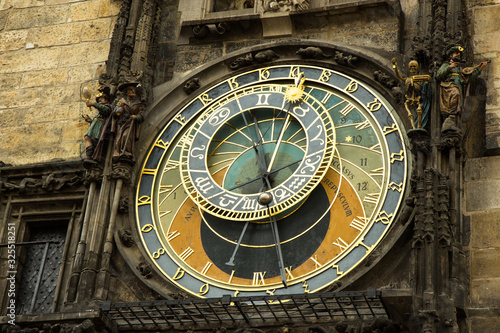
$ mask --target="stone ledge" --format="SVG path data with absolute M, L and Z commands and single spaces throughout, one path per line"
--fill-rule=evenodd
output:
M 499 316 L 500 318 L 500 307 L 482 307 L 480 308 L 468 308 L 468 312 L 470 316 L 481 317 L 494 317 Z

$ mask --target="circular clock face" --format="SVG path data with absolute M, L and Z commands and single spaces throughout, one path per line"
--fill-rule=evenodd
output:
M 301 201 L 320 183 L 332 162 L 335 138 L 331 117 L 324 106 L 312 96 L 308 100 L 300 101 L 290 96 L 291 91 L 298 90 L 295 94 L 305 95 L 299 87 L 276 84 L 260 84 L 255 86 L 239 89 L 205 111 L 183 137 L 184 145 L 181 153 L 180 168 L 185 189 L 196 205 L 211 215 L 226 219 L 242 221 L 267 219 L 280 213 L 289 212 Z M 265 205 L 258 199 L 267 194 L 268 201 Z
M 143 163 L 138 183 L 136 201 L 137 223 L 143 246 L 160 272 L 174 284 L 193 295 L 204 297 L 269 295 L 306 293 L 320 290 L 348 273 L 375 248 L 390 228 L 403 197 L 409 163 L 404 138 L 394 111 L 382 96 L 362 82 L 339 72 L 314 66 L 280 65 L 248 71 L 227 79 L 197 95 L 180 110 L 158 135 Z

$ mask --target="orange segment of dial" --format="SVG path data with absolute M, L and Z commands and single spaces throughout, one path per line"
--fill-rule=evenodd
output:
M 291 271 L 291 275 L 298 277 L 307 275 L 316 270 L 323 268 L 328 265 L 354 242 L 361 232 L 359 223 L 364 222 L 364 215 L 362 203 L 359 198 L 356 191 L 346 179 L 341 177 L 339 173 L 330 168 L 321 183 L 328 195 L 330 202 L 334 201 L 330 209 L 330 224 L 326 235 L 319 247 L 312 257 L 300 266 Z M 353 223 L 354 220 L 361 222 L 357 223 Z

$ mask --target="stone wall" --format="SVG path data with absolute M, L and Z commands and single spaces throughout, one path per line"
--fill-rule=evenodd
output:
M 1 144 L 0 161 L 15 165 L 49 161 L 55 159 L 79 159 L 82 149 L 82 138 L 88 126 L 82 119 L 83 113 L 93 116 L 95 111 L 89 111 L 81 101 L 80 92 L 83 86 L 88 85 L 95 92 L 96 80 L 104 68 L 109 52 L 110 36 L 122 1 L 105 0 L 87 1 L 57 0 L 0 0 L 0 140 Z
M 482 77 L 486 79 L 488 92 L 486 111 L 486 149 L 493 153 L 498 154 L 500 151 L 500 106 L 499 102 L 500 94 L 500 31 L 498 28 L 498 18 L 500 14 L 500 2 L 497 0 L 474 0 L 469 3 L 469 10 L 472 24 L 471 31 L 476 63 L 486 60 L 491 60 L 491 63 L 486 67 L 485 72 Z
M 500 270 L 498 266 L 498 258 L 500 230 L 500 161 L 499 155 L 468 160 L 465 170 L 465 183 L 464 187 L 465 199 L 465 214 L 470 221 L 471 234 L 469 247 L 470 255 L 470 299 L 469 318 L 472 332 L 492 332 L 497 331 L 500 324 Z M 475 63 L 488 59 L 492 62 L 487 66 L 481 77 L 486 80 L 487 89 L 486 112 L 486 154 L 498 154 L 500 150 L 500 106 L 499 102 L 500 92 L 500 32 L 498 28 L 498 18 L 500 14 L 500 2 L 493 0 L 475 0 L 469 2 L 469 14 L 471 18 L 471 32 Z
M 470 222 L 471 235 L 469 244 L 470 258 L 470 305 L 469 312 L 471 332 L 496 332 L 500 323 L 500 269 L 498 265 L 498 254 L 500 250 L 500 245 L 498 241 L 500 234 L 500 185 L 500 156 L 472 159 L 467 161 L 465 171 L 465 214 Z

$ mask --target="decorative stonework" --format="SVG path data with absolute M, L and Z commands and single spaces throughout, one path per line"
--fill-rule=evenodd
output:
M 308 9 L 310 5 L 308 0 L 262 0 L 262 7 L 264 12 L 286 12 L 291 11 L 304 10 Z
M 249 66 L 255 64 L 261 64 L 276 61 L 274 60 L 279 59 L 279 55 L 272 50 L 266 50 L 255 53 L 257 54 L 253 55 L 249 53 L 244 56 L 239 57 L 232 61 L 229 66 L 231 70 L 235 70 Z
M 15 182 L 7 180 L 5 181 L 0 181 L 0 191 L 17 191 L 20 193 L 43 191 L 51 192 L 58 191 L 66 187 L 74 187 L 82 184 L 83 178 L 81 174 L 52 173 L 47 175 L 36 177 L 28 177 L 24 178 L 20 181 Z

